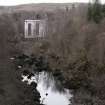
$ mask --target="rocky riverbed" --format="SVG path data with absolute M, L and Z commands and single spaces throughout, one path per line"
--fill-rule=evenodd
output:
M 31 85 L 31 90 L 30 89 L 29 87 L 30 92 L 32 90 L 33 94 L 32 99 L 34 98 L 35 103 L 39 104 L 52 105 L 56 104 L 56 105 L 58 104 L 63 105 L 67 105 L 71 102 L 69 100 L 72 96 L 69 90 L 64 87 L 60 79 L 61 78 L 62 78 L 61 74 L 58 72 L 52 73 L 52 72 L 48 66 L 47 62 L 43 62 L 41 57 L 35 58 L 34 56 L 30 56 L 33 58 L 31 60 L 30 57 L 23 54 L 24 55 L 21 55 L 17 57 L 11 58 L 14 59 L 16 69 L 21 72 L 20 73 L 22 78 L 22 80 L 25 84 L 26 82 L 26 85 L 30 87 Z

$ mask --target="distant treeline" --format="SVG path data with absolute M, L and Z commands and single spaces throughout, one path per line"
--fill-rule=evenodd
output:
M 105 16 L 105 4 L 103 5 L 101 4 L 99 0 L 95 0 L 95 2 L 93 4 L 89 3 L 88 8 L 88 15 L 87 15 L 89 22 L 90 20 L 95 22 L 97 23 L 100 23 L 101 21 Z

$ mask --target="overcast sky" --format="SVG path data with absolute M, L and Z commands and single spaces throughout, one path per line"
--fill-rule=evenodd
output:
M 76 2 L 88 2 L 90 0 L 0 0 L 0 5 L 17 5 L 22 4 L 35 3 L 63 3 Z M 105 0 L 100 0 L 104 3 L 105 3 Z

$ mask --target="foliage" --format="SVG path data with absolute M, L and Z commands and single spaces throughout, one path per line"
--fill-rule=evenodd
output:
M 102 5 L 100 4 L 99 0 L 95 0 L 94 4 L 89 3 L 88 8 L 88 20 L 91 20 L 95 22 L 96 23 L 100 23 L 103 17 L 102 9 Z
M 92 6 L 90 2 L 88 5 L 88 10 L 87 17 L 89 21 L 92 19 Z
M 7 16 L 4 16 L 0 17 L 0 32 L 1 42 L 5 43 L 10 42 L 14 45 L 19 44 L 17 45 L 21 46 L 21 42 L 26 43 L 28 43 L 17 50 L 22 49 L 25 53 L 25 49 L 24 46 L 29 48 L 30 46 L 34 49 L 27 49 L 33 53 L 33 55 L 28 56 L 24 55 L 17 57 L 21 60 L 17 60 L 17 65 L 21 66 L 25 69 L 32 69 L 42 71 L 42 70 L 51 71 L 58 79 L 62 81 L 62 84 L 66 87 L 70 89 L 75 89 L 80 92 L 78 92 L 80 103 L 82 103 L 82 100 L 85 100 L 84 103 L 88 101 L 89 103 L 92 99 L 95 102 L 98 98 L 98 101 L 103 101 L 105 98 L 103 93 L 105 93 L 104 90 L 105 90 L 103 86 L 105 86 L 104 80 L 105 80 L 105 69 L 103 62 L 100 60 L 105 57 L 104 52 L 105 47 L 104 35 L 105 37 L 104 30 L 104 24 L 98 24 L 90 23 L 86 20 L 85 15 L 86 11 L 83 9 L 81 9 L 85 11 L 81 12 L 78 8 L 78 10 L 75 9 L 75 11 L 76 12 L 72 11 L 65 13 L 66 12 L 60 10 L 53 13 L 47 13 L 49 17 L 48 18 L 49 23 L 50 27 L 48 28 L 51 30 L 48 34 L 50 35 L 44 40 L 38 41 L 34 40 L 32 44 L 32 41 L 23 41 L 22 39 L 18 40 L 20 36 L 20 35 L 23 31 L 22 27 L 22 23 L 24 19 L 28 18 L 28 16 L 33 16 L 33 12 L 29 14 L 29 12 L 23 13 L 18 13 Z M 97 23 L 101 22 L 102 19 L 101 6 L 97 1 L 94 5 L 89 4 L 88 13 L 88 19 L 91 20 L 95 21 Z M 12 47 L 13 48 L 11 49 L 16 48 L 18 47 Z M 74 99 L 75 100 L 76 95 L 75 94 Z M 98 103 L 97 101 L 98 105 L 103 105 Z M 85 93 L 85 97 L 83 97 L 84 95 Z M 101 65 L 98 64 L 101 63 Z M 103 100 L 100 99 L 103 98 Z

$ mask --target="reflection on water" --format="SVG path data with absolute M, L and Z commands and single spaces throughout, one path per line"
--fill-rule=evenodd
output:
M 28 75 L 26 76 L 22 75 L 23 79 L 22 81 L 25 82 L 23 81 L 27 81 L 28 84 L 32 84 L 30 83 L 33 82 L 33 81 L 37 83 L 37 90 L 40 92 L 41 98 L 40 100 L 42 101 L 40 102 L 46 105 L 69 105 L 70 103 L 69 99 L 72 97 L 72 96 L 69 91 L 69 90 L 63 88 L 60 82 L 61 81 L 55 80 L 55 78 L 50 74 L 52 73 L 40 72 L 40 73 L 36 73 L 34 77 L 33 75 L 30 79 L 28 79 Z

